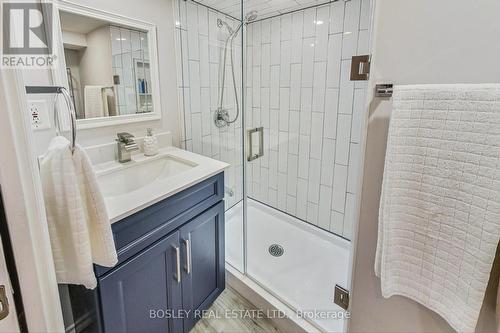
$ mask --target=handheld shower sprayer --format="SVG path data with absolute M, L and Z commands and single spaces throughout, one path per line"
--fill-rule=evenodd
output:
M 217 25 L 220 29 L 225 26 L 229 34 L 224 45 L 222 67 L 222 71 L 219 72 L 219 88 L 220 86 L 219 104 L 217 109 L 214 114 L 214 121 L 216 126 L 220 128 L 227 126 L 237 121 L 240 113 L 240 108 L 235 74 L 234 61 L 233 41 L 244 24 L 247 24 L 256 20 L 257 18 L 257 11 L 251 11 L 245 15 L 244 19 L 235 30 L 226 22 L 219 18 L 217 20 Z M 230 55 L 232 78 L 235 99 L 236 113 L 234 119 L 230 119 L 229 110 L 223 107 L 225 84 L 226 65 L 228 45 L 230 49 Z

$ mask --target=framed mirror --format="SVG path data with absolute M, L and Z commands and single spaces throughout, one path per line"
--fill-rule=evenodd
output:
M 60 44 L 59 51 L 61 62 L 57 72 L 58 80 L 69 89 L 77 114 L 77 127 L 86 128 L 157 119 L 161 118 L 156 37 L 156 27 L 151 24 L 63 1 L 59 1 L 58 7 Z

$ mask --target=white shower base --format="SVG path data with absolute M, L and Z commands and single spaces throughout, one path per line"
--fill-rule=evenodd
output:
M 320 329 L 326 332 L 344 332 L 345 320 L 342 315 L 345 311 L 333 303 L 334 285 L 348 286 L 348 277 L 350 242 L 249 198 L 248 203 L 247 240 L 248 244 L 247 263 L 247 275 L 272 294 L 277 297 L 287 306 L 295 310 L 304 311 L 306 319 Z M 241 202 L 226 212 L 226 256 L 228 264 L 243 272 L 243 239 L 242 204 Z M 279 257 L 271 256 L 268 250 L 271 244 L 280 244 L 284 249 L 284 254 Z M 340 315 L 340 319 L 332 318 Z

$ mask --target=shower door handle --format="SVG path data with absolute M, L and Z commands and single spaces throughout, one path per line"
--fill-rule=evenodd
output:
M 353 56 L 351 62 L 351 70 L 350 81 L 364 81 L 369 79 L 370 69 L 371 63 L 371 59 L 370 55 L 362 55 L 358 56 Z
M 249 145 L 248 153 L 248 157 L 247 159 L 249 162 L 264 156 L 264 137 L 263 133 L 264 129 L 263 127 L 260 127 L 248 130 L 247 129 L 248 141 L 248 147 Z M 253 153 L 253 138 L 255 133 L 258 133 L 259 147 L 258 153 Z

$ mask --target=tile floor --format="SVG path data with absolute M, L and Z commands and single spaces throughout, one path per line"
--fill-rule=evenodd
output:
M 244 311 L 248 313 L 247 310 L 257 310 L 257 308 L 233 289 L 226 287 L 225 291 L 219 297 L 209 309 L 215 313 L 219 314 L 222 318 L 204 318 L 199 321 L 190 333 L 218 333 L 222 332 L 227 333 L 280 333 L 280 332 L 269 319 L 261 318 L 250 318 L 247 316 L 237 316 L 234 319 L 232 313 Z M 224 318 L 227 310 L 231 311 L 230 318 Z

